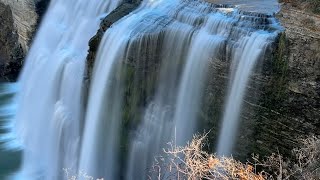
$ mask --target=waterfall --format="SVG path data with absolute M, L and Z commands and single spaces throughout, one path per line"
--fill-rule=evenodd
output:
M 21 154 L 21 147 L 20 143 L 16 139 L 16 135 L 13 131 L 14 126 L 13 125 L 12 120 L 14 117 L 16 109 L 16 105 L 12 102 L 14 95 L 18 90 L 15 83 L 4 83 L 0 85 L 0 160 L 1 158 L 0 165 L 0 179 L 8 179 L 7 174 L 16 171 L 19 167 L 20 160 Z
M 215 62 L 220 60 L 230 65 L 230 78 L 218 148 L 219 155 L 231 155 L 236 135 L 242 104 L 251 75 L 255 67 L 279 32 L 277 23 L 272 16 L 256 13 L 243 12 L 229 5 L 217 5 L 198 0 L 144 0 L 138 8 L 112 25 L 103 36 L 94 63 L 87 101 L 83 99 L 85 83 L 83 79 L 89 39 L 96 33 L 101 19 L 120 4 L 120 0 L 53 0 L 44 19 L 29 53 L 19 83 L 20 92 L 16 99 L 18 106 L 16 117 L 16 131 L 22 142 L 24 154 L 21 176 L 25 179 L 64 179 L 62 168 L 67 168 L 82 179 L 85 174 L 95 178 L 114 179 L 146 179 L 149 168 L 156 155 L 160 155 L 170 140 L 179 145 L 185 145 L 199 129 L 199 116 L 204 99 L 208 81 L 215 78 L 208 75 L 214 70 Z
M 81 128 L 83 125 L 83 116 L 84 108 L 82 96 L 83 90 L 82 84 L 89 39 L 95 34 L 99 26 L 100 18 L 117 6 L 121 2 L 113 0 L 108 1 L 102 0 L 53 0 L 50 4 L 47 12 L 27 57 L 26 62 L 19 81 L 20 92 L 16 99 L 18 106 L 16 117 L 16 131 L 22 142 L 24 150 L 24 156 L 21 173 L 22 179 L 63 179 L 63 168 L 69 168 L 76 172 L 81 138 Z
M 230 156 L 232 153 L 233 146 L 236 140 L 237 128 L 238 127 L 243 100 L 249 80 L 250 80 L 250 76 L 257 62 L 264 54 L 269 43 L 276 37 L 275 34 L 269 34 L 262 32 L 255 32 L 249 36 L 241 39 L 238 47 L 234 50 L 234 54 L 232 56 L 232 60 L 234 64 L 234 69 L 231 69 L 233 75 L 231 79 L 231 84 L 223 117 L 223 121 L 218 143 L 217 151 L 218 155 L 225 155 Z
M 234 109 L 230 112 L 236 112 L 236 107 L 240 112 L 244 90 L 256 61 L 262 58 L 266 48 L 273 41 L 277 34 L 277 30 L 272 30 L 271 26 L 277 26 L 273 18 L 269 19 L 259 14 L 249 14 L 233 9 L 229 6 L 215 5 L 198 1 L 183 1 L 179 3 L 165 1 L 153 7 L 153 14 L 148 16 L 144 15 L 143 23 L 137 25 L 141 28 L 148 29 L 160 29 L 152 31 L 144 31 L 139 39 L 138 45 L 145 39 L 149 42 L 146 48 L 155 49 L 159 48 L 161 67 L 154 97 L 147 106 L 139 126 L 135 129 L 131 139 L 127 161 L 126 179 L 147 179 L 146 170 L 151 166 L 155 156 L 160 154 L 168 142 L 174 140 L 177 145 L 184 145 L 191 140 L 193 134 L 197 132 L 199 111 L 201 106 L 206 83 L 208 76 L 209 66 L 217 59 L 232 57 L 232 68 L 237 63 L 234 78 L 240 85 L 234 87 L 229 98 L 232 100 L 239 99 L 239 103 L 230 103 Z M 227 137 L 233 136 L 232 127 L 226 126 Z M 235 140 L 232 138 L 221 141 L 222 147 Z M 137 11 L 131 16 L 138 16 L 149 7 L 145 7 Z M 138 47 L 137 52 L 144 51 Z M 157 42 L 161 36 L 163 41 Z M 157 21 L 153 21 L 156 17 Z

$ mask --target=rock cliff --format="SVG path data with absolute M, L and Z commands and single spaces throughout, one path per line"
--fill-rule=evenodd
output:
M 299 10 L 293 7 L 289 4 L 283 4 L 281 10 L 277 16 L 285 30 L 279 37 L 272 50 L 272 56 L 265 59 L 256 70 L 251 79 L 251 83 L 247 88 L 247 93 L 243 108 L 239 138 L 235 152 L 239 153 L 234 155 L 243 158 L 250 157 L 250 153 L 257 153 L 261 155 L 268 155 L 279 150 L 283 154 L 290 156 L 292 148 L 297 147 L 297 140 L 307 135 L 320 135 L 320 26 L 320 16 L 306 11 Z M 215 99 L 212 105 L 207 103 L 204 107 L 214 107 L 214 105 L 223 103 L 220 97 L 226 95 L 223 91 L 223 78 L 228 78 L 228 74 L 225 70 L 226 63 L 221 62 L 216 68 L 220 68 L 222 73 L 212 77 L 218 77 L 215 81 L 221 82 L 217 88 L 213 83 L 210 85 L 216 88 L 209 88 L 207 92 L 209 99 Z M 214 130 L 218 130 L 217 122 L 222 111 L 216 110 L 214 111 L 203 108 L 203 117 Z M 212 137 L 212 141 L 217 140 Z
M 271 50 L 273 56 L 267 57 L 262 63 L 261 61 L 251 78 L 251 83 L 247 88 L 247 92 L 242 111 L 238 140 L 234 156 L 244 160 L 253 153 L 264 155 L 268 155 L 278 151 L 290 157 L 292 148 L 297 147 L 297 140 L 307 135 L 320 135 L 320 27 L 320 16 L 309 11 L 298 10 L 289 4 L 283 4 L 281 10 L 277 16 L 285 30 L 279 37 Z M 217 61 L 211 68 L 211 72 L 212 82 L 208 82 L 206 97 L 200 116 L 203 122 L 205 127 L 212 130 L 211 142 L 215 144 L 221 116 L 221 112 L 224 105 L 223 101 L 226 94 L 225 90 L 227 85 L 229 62 Z M 219 72 L 217 75 L 212 72 Z
M 0 81 L 5 81 L 12 78 L 17 78 L 15 77 L 14 77 L 17 71 L 21 68 L 21 64 L 23 57 L 23 51 L 19 42 L 18 41 L 18 35 L 15 29 L 13 19 L 12 12 L 9 6 L 4 4 L 0 3 L 0 27 L 1 25 L 0 32 Z
M 295 146 L 297 138 L 303 135 L 314 134 L 320 135 L 320 16 L 306 11 L 299 10 L 293 7 L 289 4 L 284 4 L 278 16 L 281 23 L 286 29 L 284 34 L 280 37 L 277 50 L 272 60 L 272 64 L 269 64 L 263 72 L 263 81 L 261 97 L 258 105 L 257 103 L 258 115 L 257 124 L 254 135 L 256 143 L 255 150 L 260 151 L 267 150 L 267 152 L 275 152 L 277 147 L 283 151 L 287 151 Z
M 41 2 L 41 0 L 0 0 L 3 4 L 9 5 L 11 9 L 13 15 L 14 25 L 19 36 L 19 41 L 24 51 L 27 51 L 28 48 L 33 34 L 35 30 L 36 26 L 38 22 L 39 14 L 38 15 L 39 10 L 37 8 L 37 4 Z
M 0 18 L 1 22 L 0 35 L 1 42 L 0 49 L 0 64 L 1 70 L 0 77 L 1 81 L 8 81 L 15 80 L 21 68 L 24 57 L 29 48 L 32 39 L 42 16 L 50 0 L 0 0 L 0 11 L 1 15 Z

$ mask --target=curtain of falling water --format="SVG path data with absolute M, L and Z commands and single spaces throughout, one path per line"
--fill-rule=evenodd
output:
M 0 179 L 10 179 L 8 175 L 14 172 L 19 168 L 19 164 L 21 156 L 21 147 L 19 143 L 16 139 L 16 135 L 12 132 L 13 126 L 12 120 L 14 117 L 16 109 L 16 105 L 12 102 L 14 95 L 17 91 L 17 87 L 15 83 L 0 83 L 0 160 L 1 158 L 0 165 Z
M 114 0 L 52 0 L 47 13 L 39 30 L 26 60 L 26 63 L 19 81 L 20 88 L 20 92 L 17 98 L 18 108 L 16 118 L 16 131 L 20 138 L 24 147 L 24 156 L 21 175 L 23 179 L 63 179 L 63 168 L 69 168 L 74 171 L 77 171 L 77 166 L 81 136 L 81 129 L 82 115 L 84 111 L 82 100 L 82 84 L 86 54 L 88 47 L 88 41 L 96 32 L 98 28 L 101 16 L 115 8 L 121 2 Z
M 200 1 L 186 0 L 181 1 L 159 0 L 145 0 L 140 8 L 114 25 L 105 33 L 97 55 L 92 78 L 83 135 L 82 146 L 79 146 L 81 132 L 80 130 L 83 107 L 81 99 L 83 70 L 88 40 L 95 32 L 99 23 L 98 16 L 106 9 L 110 10 L 116 6 L 119 2 L 96 0 L 91 1 L 77 0 L 64 1 L 58 0 L 52 2 L 47 15 L 28 57 L 26 66 L 20 81 L 23 93 L 19 97 L 19 108 L 17 118 L 17 131 L 23 139 L 25 148 L 25 158 L 23 169 L 26 179 L 61 179 L 62 168 L 70 168 L 74 170 L 79 170 L 94 177 L 109 179 L 119 179 L 120 173 L 127 179 L 145 179 L 146 170 L 150 165 L 155 155 L 159 153 L 166 143 L 174 138 L 174 133 L 176 129 L 176 139 L 179 145 L 183 145 L 197 129 L 197 114 L 200 106 L 209 63 L 226 55 L 225 49 L 230 48 L 232 52 L 243 39 L 251 39 L 259 27 L 254 20 L 246 19 L 247 15 L 241 14 L 237 11 L 231 12 L 223 6 L 214 6 Z M 135 131 L 135 136 L 131 139 L 125 175 L 119 163 L 120 155 L 119 145 L 122 120 L 121 113 L 123 104 L 122 63 L 131 57 L 132 51 L 136 51 L 137 64 L 145 54 L 153 53 L 154 49 L 160 49 L 159 55 L 161 62 L 159 80 L 154 97 L 148 103 L 141 123 Z M 245 60 L 234 58 L 234 67 L 238 68 Z M 77 159 L 79 148 L 81 152 L 79 164 Z
M 198 31 L 196 27 L 201 26 L 201 22 L 204 14 L 209 12 L 210 10 L 206 4 L 202 4 L 197 8 L 188 2 L 178 5 L 173 5 L 169 7 L 175 13 L 163 11 L 167 17 L 162 14 L 158 14 L 159 18 L 164 17 L 172 22 L 159 32 L 154 32 L 154 36 L 158 36 L 163 33 L 163 43 L 160 57 L 162 62 L 159 81 L 155 98 L 147 107 L 144 118 L 131 143 L 128 161 L 126 179 L 146 179 L 146 171 L 153 161 L 155 155 L 161 154 L 161 150 L 167 142 L 173 139 L 173 131 L 177 130 L 177 143 L 181 144 L 185 144 L 195 130 L 195 126 L 196 112 L 200 104 L 200 100 L 203 83 L 205 81 L 206 67 L 209 61 L 215 57 L 215 52 L 219 52 L 219 46 L 224 40 L 224 38 L 215 36 L 208 33 L 205 29 Z M 151 39 L 147 33 L 144 38 L 148 38 L 151 44 L 157 45 L 158 38 Z M 187 63 L 182 78 L 181 87 L 179 87 L 180 76 L 184 63 Z M 178 108 L 174 111 L 175 103 Z M 147 26 L 152 26 L 155 24 L 150 24 Z M 172 19 L 177 17 L 177 20 Z
M 117 179 L 119 175 L 124 173 L 119 172 L 119 149 L 121 116 L 122 96 L 123 98 L 121 82 L 114 86 L 114 81 L 112 80 L 117 73 L 115 69 L 121 70 L 121 61 L 127 59 L 127 50 L 135 42 L 134 38 L 139 36 L 148 30 L 146 25 L 142 26 L 147 15 L 157 13 L 157 12 L 153 7 L 159 2 L 145 1 L 137 12 L 137 14 L 133 13 L 116 24 L 109 29 L 104 36 L 98 52 L 94 68 L 94 72 L 92 82 L 90 89 L 88 108 L 86 117 L 87 121 L 85 127 L 83 144 L 81 153 L 80 170 L 89 174 L 95 177 L 109 179 Z M 155 30 L 150 27 L 149 31 Z M 164 5 L 162 9 L 166 9 Z M 157 21 L 155 18 L 153 22 Z
M 250 80 L 250 76 L 258 60 L 262 58 L 265 53 L 267 46 L 273 41 L 276 36 L 276 34 L 267 33 L 263 32 L 257 32 L 245 37 L 240 40 L 239 45 L 235 50 L 232 58 L 233 64 L 231 71 L 233 76 L 230 85 L 230 91 L 228 96 L 223 118 L 222 126 L 219 137 L 217 151 L 218 155 L 222 156 L 224 155 L 228 156 L 232 155 L 232 151 L 234 144 L 236 141 L 237 127 L 238 127 L 243 100 L 249 80 Z
M 158 19 L 169 18 L 171 22 L 163 28 L 160 32 L 154 31 L 152 36 L 148 33 L 144 33 L 142 36 L 150 41 L 148 45 L 155 45 L 159 35 L 163 35 L 164 40 L 161 46 L 161 59 L 162 63 L 160 73 L 160 77 L 157 88 L 155 97 L 146 108 L 144 117 L 131 142 L 128 159 L 126 179 L 147 179 L 146 170 L 150 167 L 155 155 L 160 154 L 162 149 L 166 143 L 174 139 L 178 145 L 184 145 L 187 141 L 191 140 L 192 134 L 196 132 L 197 128 L 198 111 L 200 110 L 202 96 L 207 76 L 208 67 L 215 59 L 227 57 L 229 51 L 233 52 L 237 48 L 237 44 L 241 44 L 245 38 L 255 42 L 257 36 L 261 38 L 259 42 L 263 44 L 251 44 L 253 49 L 259 50 L 252 56 L 254 60 L 236 57 L 233 58 L 245 67 L 251 64 L 256 58 L 262 58 L 265 46 L 273 40 L 271 37 L 275 37 L 277 33 L 268 33 L 266 30 L 261 33 L 255 33 L 255 31 L 261 31 L 257 28 L 261 18 L 246 16 L 237 11 L 229 13 L 230 9 L 217 8 L 206 3 L 197 1 L 193 2 L 187 1 L 183 1 L 178 5 L 169 5 L 170 11 L 166 11 L 162 9 L 162 13 L 158 14 Z M 235 97 L 242 96 L 242 88 L 236 87 Z M 250 78 L 244 74 L 239 74 L 241 80 Z M 246 52 L 238 51 L 241 55 L 240 57 L 245 56 Z M 146 27 L 159 25 L 153 22 Z M 184 55 L 179 53 L 188 49 L 188 52 Z M 240 109 L 241 104 L 235 104 Z M 168 3 L 164 2 L 160 6 Z M 143 25 L 138 26 L 145 28 Z M 147 16 L 143 18 L 151 18 Z

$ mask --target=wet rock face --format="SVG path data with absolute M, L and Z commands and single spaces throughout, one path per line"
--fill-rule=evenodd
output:
M 297 146 L 297 139 L 304 136 L 313 134 L 320 135 L 320 30 L 319 28 L 320 16 L 303 11 L 298 10 L 288 5 L 284 5 L 278 16 L 281 23 L 285 28 L 285 32 L 279 37 L 273 56 L 268 60 L 264 62 L 260 73 L 253 75 L 256 77 L 249 89 L 247 94 L 246 105 L 244 106 L 242 122 L 251 122 L 248 124 L 243 124 L 241 128 L 243 132 L 251 131 L 253 133 L 247 138 L 240 138 L 238 149 L 248 141 L 253 143 L 247 143 L 248 154 L 252 152 L 258 153 L 264 155 L 279 151 L 284 154 L 291 155 L 291 149 Z M 258 93 L 259 95 L 256 101 L 252 101 L 252 97 Z M 251 88 L 257 83 L 256 88 Z
M 51 0 L 18 0 L 20 1 L 12 0 L 0 0 L 0 21 L 1 25 L 0 30 L 0 76 L 1 81 L 15 81 L 21 69 L 23 60 L 25 55 L 28 50 L 35 33 L 36 28 L 39 24 L 42 17 L 50 1 Z
M 19 36 L 19 42 L 22 46 L 25 52 L 26 51 L 27 51 L 31 37 L 31 35 L 34 30 L 35 26 L 37 22 L 37 17 L 38 17 L 35 10 L 35 4 L 34 0 L 25 0 L 19 1 L 5 0 L 1 0 L 1 2 L 7 5 L 9 5 L 12 12 L 13 17 L 14 21 L 14 26 Z
M 95 58 L 102 38 L 106 30 L 113 24 L 119 20 L 123 17 L 127 15 L 138 7 L 140 3 L 140 0 L 127 0 L 117 8 L 113 11 L 105 18 L 101 21 L 100 27 L 97 33 L 94 37 L 92 37 L 89 43 L 89 50 L 87 58 L 87 75 L 86 80 L 90 81 L 89 80 L 91 76 Z
M 12 12 L 9 6 L 2 3 L 0 3 L 0 58 L 0 81 L 7 81 L 16 78 L 21 67 L 21 63 L 24 55 L 21 47 L 19 43 L 18 42 L 18 35 L 14 27 L 14 22 L 12 14 Z
M 31 40 L 38 24 L 39 22 L 39 17 L 41 17 L 46 9 L 50 1 L 51 0 L 21 0 L 17 1 L 13 0 L 0 0 L 3 4 L 9 5 L 11 9 L 14 21 L 14 26 L 19 36 L 19 41 L 24 51 L 27 51 L 30 45 Z

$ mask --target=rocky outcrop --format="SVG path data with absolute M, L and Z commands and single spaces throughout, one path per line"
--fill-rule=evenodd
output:
M 36 5 L 41 1 L 39 0 L 17 0 L 19 1 L 13 0 L 0 0 L 0 2 L 10 6 L 13 15 L 14 25 L 19 36 L 19 41 L 24 51 L 27 51 L 28 48 L 33 34 L 37 25 L 39 16 L 38 17 L 37 9 Z
M 4 4 L 0 3 L 0 56 L 0 81 L 6 81 L 9 79 L 15 79 L 17 74 L 17 73 L 21 67 L 22 60 L 24 55 L 23 56 L 23 51 L 18 41 L 18 35 L 14 27 L 13 20 L 12 12 L 9 6 Z
M 128 0 L 123 3 L 106 17 L 101 21 L 100 27 L 97 33 L 94 37 L 92 37 L 89 43 L 89 50 L 87 58 L 87 74 L 85 78 L 87 82 L 87 83 L 89 87 L 89 81 L 91 76 L 95 58 L 99 46 L 102 38 L 106 30 L 111 27 L 111 25 L 118 21 L 119 20 L 123 17 L 127 15 L 138 7 L 140 3 L 140 0 Z
M 239 144 L 238 148 L 244 144 L 248 144 L 246 147 L 248 155 L 253 152 L 265 155 L 279 150 L 282 154 L 291 155 L 291 149 L 297 146 L 297 140 L 303 136 L 314 134 L 319 136 L 320 132 L 320 16 L 318 15 L 299 10 L 285 3 L 278 15 L 279 20 L 286 30 L 279 38 L 276 49 L 272 58 L 264 63 L 260 74 L 255 74 L 253 83 L 247 96 L 245 108 L 243 114 L 243 121 L 250 124 L 243 123 L 242 132 L 252 131 L 250 136 L 240 136 Z M 259 97 L 257 101 L 252 101 L 252 98 L 256 93 Z M 247 127 L 254 127 L 253 129 Z
M 320 23 L 320 16 L 315 14 L 299 10 L 285 3 L 277 16 L 285 30 L 279 37 L 277 41 L 269 51 L 273 51 L 272 56 L 266 57 L 258 66 L 251 78 L 251 82 L 247 89 L 246 95 L 242 109 L 238 138 L 234 156 L 243 160 L 251 156 L 251 152 L 263 156 L 279 152 L 289 157 L 292 149 L 298 146 L 298 139 L 310 135 L 320 135 Z M 218 61 L 212 65 L 210 77 L 214 77 L 208 82 L 206 95 L 200 117 L 204 123 L 204 128 L 211 129 L 211 141 L 215 146 L 219 129 L 219 120 L 221 119 L 224 102 L 229 76 L 228 72 L 229 62 L 225 61 Z
M 28 50 L 32 39 L 36 30 L 36 28 L 48 5 L 49 0 L 0 0 L 0 8 L 1 13 L 0 20 L 1 24 L 0 33 L 0 66 L 1 70 L 0 73 L 0 77 L 1 81 L 14 81 L 17 77 L 22 66 L 22 62 L 26 53 Z

